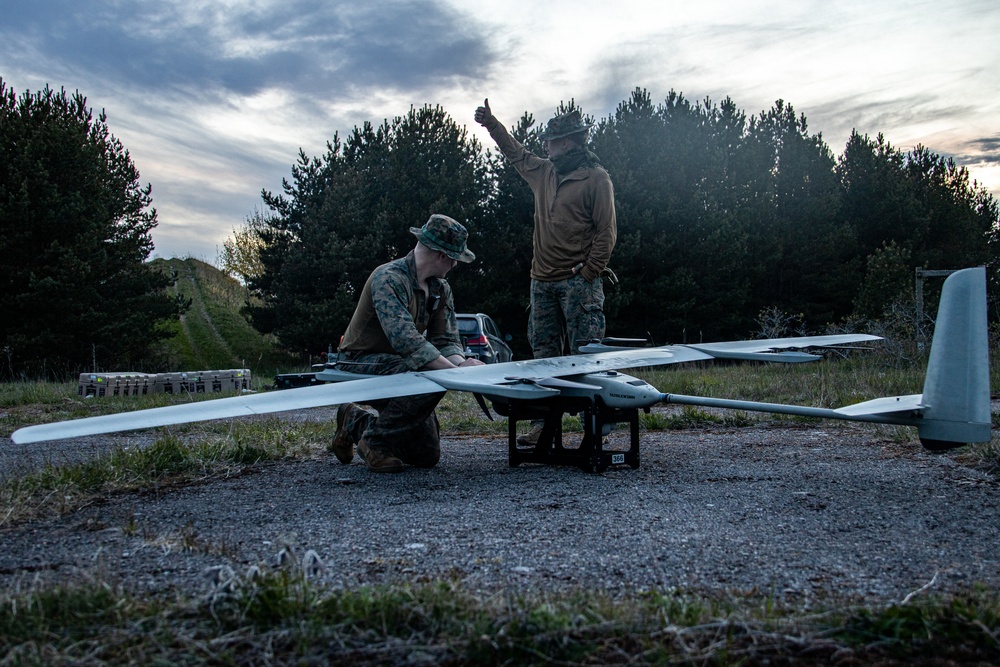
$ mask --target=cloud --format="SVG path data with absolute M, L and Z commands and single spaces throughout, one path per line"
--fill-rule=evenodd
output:
M 82 2 L 71 0 L 52 0 L 38 3 L 19 3 L 5 18 L 0 36 L 17 49 L 3 49 L 4 59 L 17 61 L 27 69 L 36 58 L 61 64 L 78 75 L 131 86 L 154 94 L 166 88 L 193 90 L 219 90 L 227 94 L 253 95 L 272 87 L 292 89 L 325 97 L 342 90 L 376 86 L 415 91 L 437 80 L 478 77 L 494 58 L 471 20 L 444 4 L 405 2 L 358 3 L 341 0 L 288 0 L 283 2 L 206 4 L 178 2 Z
M 665 3 L 660 0 L 630 0 L 610 10 L 606 0 L 507 0 L 488 11 L 459 0 L 211 0 L 47 0 L 6 3 L 0 27 L 0 76 L 15 90 L 64 87 L 84 93 L 95 110 L 106 109 L 110 130 L 127 146 L 145 182 L 151 182 L 161 225 L 154 233 L 158 254 L 207 256 L 260 201 L 260 189 L 278 190 L 301 148 L 312 157 L 324 152 L 326 141 L 359 125 L 406 113 L 410 106 L 439 103 L 488 147 L 492 142 L 471 119 L 472 111 L 487 95 L 501 119 L 511 124 L 526 110 L 542 123 L 570 97 L 594 117 L 605 118 L 639 86 L 659 104 L 674 89 L 693 102 L 729 98 L 749 116 L 767 110 L 780 98 L 808 119 L 810 132 L 820 132 L 835 153 L 841 151 L 852 129 L 870 135 L 882 132 L 893 145 L 907 151 L 918 143 L 976 168 L 976 175 L 1000 196 L 1000 173 L 995 119 L 1000 109 L 992 77 L 1000 64 L 996 0 L 886 0 L 875 5 L 864 0 Z
M 1000 136 L 991 136 L 989 137 L 982 137 L 973 140 L 967 143 L 972 148 L 970 156 L 965 157 L 969 160 L 977 160 L 981 162 L 996 165 L 1000 165 Z
M 503 42 L 494 46 L 486 25 L 469 18 L 462 8 L 432 1 L 360 3 L 341 0 L 217 0 L 212 3 L 182 0 L 136 1 L 49 0 L 13 3 L 0 25 L 0 72 L 9 85 L 79 89 L 94 109 L 107 109 L 110 130 L 127 146 L 145 182 L 151 182 L 161 225 L 154 233 L 159 252 L 178 253 L 186 246 L 204 255 L 259 202 L 260 189 L 279 189 L 281 174 L 288 174 L 299 147 L 314 156 L 337 131 L 344 135 L 352 126 L 405 112 L 409 105 L 440 102 L 444 92 L 471 86 L 507 59 Z

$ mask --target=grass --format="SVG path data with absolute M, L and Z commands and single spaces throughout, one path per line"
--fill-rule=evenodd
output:
M 18 489 L 0 486 L 0 526 L 6 517 L 21 516 L 16 506 L 37 506 L 38 499 L 47 496 L 78 499 L 76 504 L 55 503 L 56 511 L 68 511 L 94 494 L 122 491 L 160 482 L 169 477 L 175 483 L 229 473 L 235 467 L 296 455 L 311 455 L 332 438 L 333 424 L 300 423 L 293 425 L 276 419 L 247 421 L 238 420 L 172 427 L 171 433 L 187 434 L 183 440 L 167 436 L 149 450 L 118 451 L 87 464 L 88 470 L 47 472 L 18 481 Z M 858 358 L 827 363 L 791 365 L 690 365 L 635 371 L 637 375 L 666 392 L 831 407 L 837 407 L 879 396 L 920 392 L 924 369 L 883 368 Z M 40 423 L 216 398 L 219 394 L 122 396 L 84 399 L 76 395 L 77 383 L 0 383 L 0 437 L 7 437 L 15 428 L 28 423 Z M 686 406 L 677 411 L 640 414 L 640 426 L 646 430 L 670 430 L 712 427 L 743 427 L 766 423 L 816 423 L 814 419 L 735 411 L 712 411 Z M 508 422 L 491 410 L 494 420 L 489 420 L 470 393 L 449 392 L 439 405 L 438 413 L 443 433 L 506 436 Z M 961 453 L 964 462 L 995 474 L 1000 468 L 1000 446 L 991 443 L 964 448 Z M 913 428 L 879 426 L 880 437 L 901 443 L 915 439 Z M 565 433 L 578 433 L 582 428 L 578 416 L 564 415 L 562 427 Z M 253 377 L 255 390 L 262 391 L 270 385 L 270 378 Z M 108 480 L 102 485 L 85 481 L 102 475 Z M 161 464 L 173 460 L 173 468 Z
M 265 570 L 251 568 L 244 576 L 225 572 L 210 595 L 194 599 L 153 599 L 132 595 L 111 583 L 101 582 L 0 596 L 0 663 L 21 665 L 144 664 L 225 665 L 262 664 L 433 664 L 456 665 L 699 664 L 722 665 L 773 664 L 991 664 L 1000 658 L 1000 601 L 994 593 L 978 590 L 950 598 L 918 597 L 875 608 L 846 602 L 819 609 L 796 609 L 760 593 L 708 597 L 677 590 L 650 592 L 619 600 L 584 591 L 559 595 L 536 593 L 477 594 L 444 580 L 419 586 L 363 587 L 352 590 L 326 590 L 313 583 L 309 558 L 288 558 L 283 565 Z
M 194 427 L 180 427 L 183 435 L 171 434 L 158 438 L 148 447 L 114 449 L 107 453 L 77 464 L 46 467 L 40 471 L 0 483 L 0 527 L 74 511 L 108 495 L 193 482 L 235 475 L 250 467 L 290 457 L 300 458 L 318 455 L 332 438 L 335 425 L 330 423 L 304 422 L 291 423 L 272 417 L 267 419 L 214 422 Z
M 279 372 L 298 371 L 308 367 L 308 361 L 278 350 L 273 337 L 260 334 L 247 321 L 240 312 L 246 300 L 246 290 L 236 281 L 209 264 L 193 259 L 159 259 L 154 262 L 167 272 L 176 274 L 177 281 L 173 291 L 191 300 L 191 308 L 174 327 L 176 334 L 167 344 L 167 356 L 175 367 L 161 370 L 190 371 L 249 367 L 255 374 L 273 375 Z
M 234 395 L 230 393 L 172 394 L 151 394 L 132 396 L 81 397 L 78 393 L 79 382 L 52 383 L 48 382 L 25 381 L 19 382 L 0 383 L 0 410 L 8 410 L 0 413 L 0 436 L 9 436 L 14 429 L 26 425 L 164 406 L 173 404 L 216 399 Z M 252 391 L 263 391 L 269 389 L 274 378 L 251 374 Z
M 658 412 L 646 414 L 640 414 L 640 426 L 647 430 L 678 430 L 716 426 L 727 426 L 738 427 L 749 426 L 759 422 L 746 413 L 738 411 L 722 416 L 691 406 L 683 406 L 678 414 L 666 414 Z
M 562 594 L 472 591 L 448 579 L 417 586 L 365 587 L 348 590 L 322 588 L 314 576 L 322 566 L 311 552 L 299 555 L 288 549 L 280 565 L 259 565 L 239 573 L 220 568 L 212 592 L 200 597 L 147 597 L 108 580 L 0 592 L 0 665 L 182 664 L 187 665 L 311 664 L 528 664 L 949 664 L 1000 663 L 1000 597 L 993 591 L 974 589 L 947 597 L 916 592 L 895 604 L 872 605 L 856 600 L 825 599 L 821 607 L 800 608 L 765 592 L 754 591 L 714 596 L 679 590 L 649 591 L 613 599 L 585 590 Z M 108 496 L 228 476 L 284 459 L 318 456 L 332 436 L 333 424 L 283 421 L 263 418 L 174 427 L 147 448 L 122 448 L 83 463 L 48 468 L 0 484 L 0 527 L 70 512 Z M 681 367 L 635 373 L 665 391 L 833 407 L 881 395 L 919 392 L 923 369 L 901 370 L 850 361 L 810 366 L 747 366 Z M 78 398 L 75 384 L 20 383 L 0 386 L 0 430 L 3 436 L 25 424 L 217 397 L 169 396 Z M 747 427 L 772 417 L 684 408 L 676 412 L 642 414 L 643 429 Z M 471 396 L 451 393 L 443 400 L 438 413 L 445 433 L 506 434 L 506 420 L 489 421 Z M 225 552 L 226 546 L 207 542 L 187 527 L 172 535 L 143 535 L 151 542 L 199 552 Z M 1000 448 L 994 443 L 962 449 L 956 458 L 994 473 L 1000 469 Z M 564 431 L 579 430 L 579 419 L 566 416 Z
M 921 393 L 925 368 L 921 365 L 898 368 L 878 364 L 858 356 L 847 359 L 808 364 L 776 364 L 750 363 L 699 367 L 693 364 L 663 367 L 636 373 L 664 392 L 753 401 L 800 404 L 826 408 L 836 408 L 881 396 Z M 1000 375 L 995 380 L 1000 384 Z

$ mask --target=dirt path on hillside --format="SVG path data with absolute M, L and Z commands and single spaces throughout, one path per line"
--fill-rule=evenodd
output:
M 195 267 L 185 262 L 178 274 L 178 281 L 184 280 L 190 284 L 189 294 L 192 301 L 191 307 L 197 312 L 199 319 L 209 330 L 211 341 L 222 353 L 214 356 L 226 356 L 232 359 L 238 359 L 226 340 L 216 328 L 214 320 L 209 314 L 200 287 Z M 193 357 L 198 358 L 204 356 L 208 356 L 205 350 L 200 349 L 197 337 L 193 335 L 186 314 L 182 314 L 179 320 L 193 349 Z M 176 289 L 180 294 L 179 285 Z

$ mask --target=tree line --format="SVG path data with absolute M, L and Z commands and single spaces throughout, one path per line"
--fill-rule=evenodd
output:
M 753 117 L 739 110 L 733 100 L 692 102 L 674 92 L 655 104 L 647 91 L 638 88 L 611 114 L 595 121 L 591 144 L 615 183 L 619 239 L 611 264 L 620 281 L 607 287 L 608 334 L 651 337 L 656 344 L 746 337 L 758 327 L 763 309 L 781 310 L 814 329 L 850 316 L 873 318 L 912 294 L 914 268 L 959 268 L 983 263 L 994 270 L 999 207 L 993 197 L 954 162 L 919 146 L 905 153 L 883 139 L 853 134 L 838 157 L 784 101 Z M 262 333 L 274 333 L 288 350 L 316 353 L 336 344 L 351 315 L 366 277 L 375 266 L 405 254 L 415 242 L 408 230 L 440 211 L 467 224 L 478 260 L 451 273 L 458 309 L 491 313 L 525 356 L 533 207 L 530 190 L 496 151 L 484 146 L 440 106 L 428 105 L 330 139 L 323 154 L 311 158 L 302 149 L 279 193 L 262 191 L 262 205 L 225 244 L 224 267 L 244 280 L 249 291 L 245 314 Z M 174 280 L 148 263 L 157 218 L 149 184 L 144 186 L 126 148 L 110 132 L 103 113 L 93 116 L 82 94 L 46 89 L 18 96 L 0 81 L 0 379 L 67 377 L 84 370 L 155 370 L 162 341 L 189 304 L 168 289 Z M 510 127 L 515 138 L 542 155 L 535 118 L 525 112 Z M 571 99 L 556 112 L 577 108 Z
M 637 89 L 606 118 L 593 119 L 591 146 L 614 181 L 619 236 L 611 264 L 620 282 L 606 287 L 609 335 L 648 336 L 657 344 L 746 337 L 757 328 L 763 308 L 790 313 L 813 329 L 851 317 L 878 318 L 889 305 L 912 297 L 914 269 L 995 265 L 998 204 L 985 188 L 970 181 L 967 170 L 923 147 L 903 153 L 880 136 L 851 135 L 841 155 L 836 157 L 820 135 L 809 132 L 806 118 L 780 99 L 770 110 L 750 117 L 731 100 L 692 102 L 675 91 L 655 104 L 647 90 Z M 490 312 L 524 355 L 533 207 L 530 190 L 497 152 L 484 146 L 440 106 L 423 106 L 375 126 L 367 122 L 343 138 L 335 134 L 322 156 L 310 157 L 302 150 L 280 192 L 262 191 L 264 210 L 249 220 L 243 236 L 252 238 L 257 267 L 242 274 L 255 298 L 246 310 L 254 325 L 293 349 L 319 351 L 337 342 L 352 313 L 363 283 L 374 266 L 407 253 L 415 240 L 407 231 L 438 211 L 466 223 L 477 261 L 450 273 L 458 310 Z M 534 116 L 524 112 L 510 128 L 514 137 L 543 156 Z M 577 107 L 572 100 L 556 109 L 561 113 Z

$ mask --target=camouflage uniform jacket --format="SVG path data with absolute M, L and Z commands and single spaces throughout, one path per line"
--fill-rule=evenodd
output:
M 350 353 L 389 353 L 400 355 L 409 369 L 418 370 L 439 356 L 463 355 L 455 314 L 451 288 L 446 280 L 435 278 L 428 280 L 429 298 L 418 284 L 414 254 L 412 250 L 407 256 L 380 266 L 373 271 L 366 282 L 357 306 L 340 345 L 340 351 Z
M 581 274 L 588 282 L 600 275 L 609 262 L 616 240 L 616 220 L 613 185 L 608 174 L 602 167 L 582 168 L 560 178 L 550 160 L 539 157 L 527 150 L 509 134 L 502 124 L 494 118 L 487 128 L 500 150 L 532 189 L 535 205 L 531 278 L 547 282 L 564 280 L 573 276 L 573 268 L 582 262 Z

